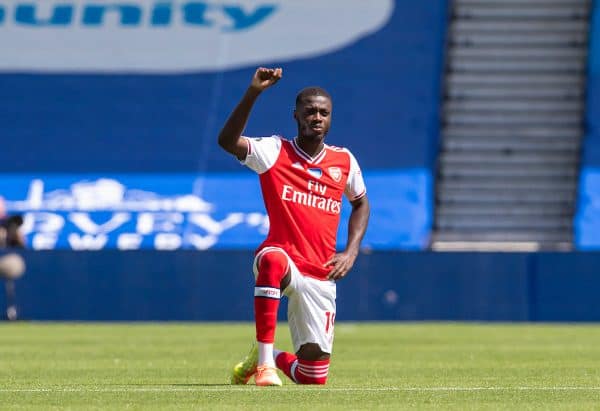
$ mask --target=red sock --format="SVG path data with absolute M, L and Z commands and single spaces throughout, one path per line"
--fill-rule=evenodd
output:
M 322 385 L 326 384 L 328 373 L 330 360 L 311 361 L 299 359 L 294 354 L 283 352 L 277 356 L 275 360 L 277 367 L 287 376 L 295 382 L 299 384 L 317 384 Z
M 256 281 L 254 296 L 254 307 L 255 313 L 256 335 L 257 341 L 264 343 L 273 343 L 274 341 L 277 318 L 280 296 L 280 284 L 288 269 L 288 263 L 287 256 L 279 250 L 269 250 L 259 256 L 258 267 L 258 275 Z
M 300 384 L 318 384 L 323 385 L 326 383 L 328 374 L 330 360 L 310 361 L 298 359 L 298 365 L 295 370 L 295 380 Z
M 292 370 L 292 366 L 297 367 L 297 359 L 296 355 L 286 352 L 281 352 L 275 359 L 276 367 L 281 370 L 285 375 L 293 381 L 296 382 L 295 378 L 293 377 Z

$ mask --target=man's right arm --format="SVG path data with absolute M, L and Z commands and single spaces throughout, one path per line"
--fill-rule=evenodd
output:
M 256 70 L 251 83 L 246 92 L 225 123 L 219 135 L 218 140 L 219 145 L 226 151 L 234 155 L 242 162 L 246 157 L 248 152 L 248 143 L 245 139 L 241 137 L 247 123 L 252 108 L 256 100 L 262 91 L 274 84 L 282 77 L 282 68 L 272 69 L 260 68 Z

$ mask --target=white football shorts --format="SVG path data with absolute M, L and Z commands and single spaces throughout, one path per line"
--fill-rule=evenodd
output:
M 258 261 L 263 254 L 272 251 L 278 251 L 284 253 L 287 257 L 291 273 L 291 282 L 284 291 L 284 295 L 288 297 L 288 322 L 295 353 L 299 350 L 301 346 L 307 343 L 317 343 L 322 351 L 326 353 L 332 353 L 336 307 L 336 283 L 332 280 L 320 280 L 302 275 L 292 260 L 283 249 L 276 247 L 265 247 L 255 257 L 253 267 L 255 279 L 258 275 Z

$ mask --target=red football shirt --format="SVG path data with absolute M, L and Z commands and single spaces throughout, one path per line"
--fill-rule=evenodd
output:
M 290 141 L 277 136 L 271 137 L 251 138 L 245 137 L 249 143 L 249 153 L 242 163 L 258 173 L 264 202 L 270 223 L 268 236 L 257 251 L 268 246 L 280 247 L 287 252 L 302 274 L 324 280 L 332 268 L 323 266 L 336 252 L 336 237 L 340 218 L 342 197 L 344 193 L 351 202 L 367 194 L 358 162 L 348 149 L 326 145 L 315 157 L 311 157 L 298 146 L 295 140 Z

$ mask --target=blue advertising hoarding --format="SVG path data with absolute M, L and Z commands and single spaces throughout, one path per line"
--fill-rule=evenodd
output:
M 0 115 L 2 146 L 0 153 L 0 195 L 7 199 L 9 211 L 24 213 L 26 237 L 33 248 L 91 249 L 96 248 L 252 248 L 261 241 L 267 225 L 256 179 L 215 144 L 219 129 L 247 87 L 256 66 L 282 66 L 285 77 L 261 96 L 254 108 L 245 133 L 251 136 L 279 134 L 291 139 L 297 131 L 292 115 L 296 93 L 305 86 L 320 85 L 333 95 L 333 120 L 327 143 L 349 148 L 356 156 L 366 177 L 374 215 L 365 240 L 368 247 L 421 249 L 428 246 L 433 204 L 432 183 L 438 146 L 440 97 L 447 10 L 447 0 L 423 3 L 388 0 L 306 0 L 241 1 L 143 0 L 103 2 L 88 0 L 8 0 L 0 3 Z M 340 240 L 343 245 L 345 226 L 341 226 Z M 30 197 L 39 202 L 23 203 Z
M 33 249 L 48 249 L 63 248 L 79 250 L 114 248 L 125 250 L 148 248 L 164 250 L 187 249 L 245 249 L 258 247 L 268 232 L 269 221 L 264 208 L 257 176 L 250 173 L 212 173 L 204 175 L 183 174 L 91 175 L 54 175 L 41 178 L 21 175 L 5 175 L 0 181 L 0 191 L 5 197 L 6 206 L 10 212 L 25 215 L 22 231 Z M 426 175 L 417 171 L 397 173 L 387 172 L 366 172 L 365 178 L 372 207 L 372 219 L 363 245 L 370 248 L 385 249 L 401 248 L 418 249 L 427 246 L 428 232 L 424 227 L 431 227 L 430 211 L 431 182 Z M 346 223 L 351 209 L 345 200 L 339 232 L 339 245 L 344 246 L 346 234 Z

